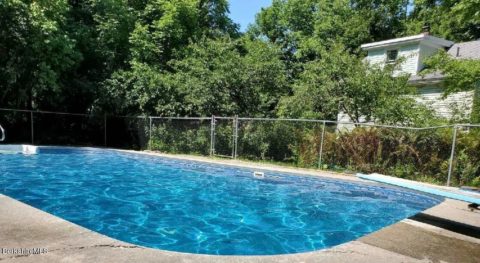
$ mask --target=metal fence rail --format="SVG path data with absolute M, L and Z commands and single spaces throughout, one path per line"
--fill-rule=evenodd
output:
M 353 139 L 349 137 L 355 129 L 377 129 L 378 134 L 399 131 L 414 133 L 416 137 L 423 132 L 444 130 L 445 134 L 452 132 L 448 161 L 448 172 L 444 175 L 448 186 L 452 185 L 459 137 L 464 138 L 473 129 L 480 130 L 480 124 L 458 124 L 429 127 L 411 127 L 391 125 L 381 125 L 370 123 L 340 122 L 327 120 L 295 119 L 251 118 L 213 116 L 209 117 L 169 117 L 147 116 L 117 116 L 44 111 L 23 110 L 0 108 L 0 120 L 4 125 L 7 134 L 15 134 L 19 136 L 8 136 L 6 143 L 20 143 L 91 146 L 156 150 L 176 153 L 197 154 L 225 157 L 233 159 L 244 158 L 259 158 L 287 160 L 299 155 L 299 149 L 307 153 L 308 158 L 300 160 L 306 165 L 322 169 L 328 162 L 335 163 L 345 149 L 337 149 L 338 140 Z M 381 163 L 383 151 L 377 142 L 362 142 L 363 148 L 369 148 L 373 163 Z M 48 125 L 53 135 L 38 134 L 37 128 L 43 125 Z M 291 145 L 297 145 L 294 150 Z M 397 162 L 403 162 L 400 157 Z M 30 137 L 27 142 L 27 133 Z M 263 152 L 255 151 L 259 149 Z

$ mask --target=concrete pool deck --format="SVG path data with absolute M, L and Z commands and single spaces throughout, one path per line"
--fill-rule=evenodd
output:
M 199 255 L 170 252 L 146 248 L 119 241 L 94 232 L 59 218 L 3 195 L 0 195 L 0 262 L 198 262 L 366 262 L 370 263 L 381 262 L 480 262 L 480 212 L 471 212 L 464 202 L 449 200 L 414 217 L 388 227 L 357 240 L 329 249 L 309 253 L 273 256 L 245 256 L 239 257 Z M 355 177 L 311 170 L 277 167 L 270 165 L 260 165 L 238 161 L 214 160 L 200 157 L 161 155 L 161 156 L 234 165 L 256 169 L 298 173 L 358 181 Z M 27 249 L 46 248 L 48 253 L 23 255 L 5 252 L 19 248 Z

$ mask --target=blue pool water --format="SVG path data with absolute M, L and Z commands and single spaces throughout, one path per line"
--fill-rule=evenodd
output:
M 269 255 L 306 252 L 330 247 L 353 240 L 416 214 L 441 202 L 440 199 L 410 191 L 393 188 L 306 176 L 267 172 L 264 179 L 253 179 L 252 170 L 248 169 L 125 153 L 110 150 L 54 148 L 42 148 L 39 155 L 28 156 L 0 154 L 0 193 L 4 194 L 84 227 L 120 240 L 148 247 L 181 252 L 222 255 Z

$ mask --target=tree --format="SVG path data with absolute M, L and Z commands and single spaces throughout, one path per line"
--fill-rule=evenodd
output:
M 286 78 L 284 74 L 284 66 L 279 58 L 281 53 L 275 46 L 259 41 L 253 41 L 246 38 L 235 40 L 226 37 L 216 40 L 205 38 L 197 43 L 192 43 L 183 51 L 183 55 L 169 62 L 170 72 L 144 63 L 135 62 L 131 70 L 115 73 L 109 80 L 104 83 L 106 92 L 103 97 L 116 99 L 99 102 L 110 110 L 118 109 L 124 112 L 132 112 L 152 114 L 158 114 L 164 116 L 200 116 L 221 115 L 270 116 L 274 115 L 278 101 L 287 91 Z
M 417 34 L 422 31 L 422 27 L 426 25 L 430 26 L 430 30 L 433 35 L 439 36 L 456 42 L 474 40 L 480 38 L 480 15 L 477 8 L 480 4 L 480 0 L 444 0 L 440 1 L 424 0 L 416 0 L 414 3 L 414 8 L 408 19 L 406 34 Z
M 197 6 L 200 12 L 199 17 L 199 27 L 204 31 L 203 35 L 211 38 L 220 37 L 227 35 L 235 38 L 239 36 L 239 26 L 232 21 L 228 15 L 230 11 L 229 10 L 229 5 L 227 0 L 199 0 Z
M 410 1 L 400 0 L 332 0 L 273 0 L 272 5 L 263 9 L 258 15 L 255 23 L 243 37 L 238 31 L 238 26 L 229 17 L 228 0 L 57 0 L 51 1 L 3 0 L 0 5 L 0 105 L 10 107 L 70 111 L 79 112 L 106 111 L 125 114 L 152 113 L 165 115 L 210 114 L 234 114 L 274 116 L 281 97 L 292 93 L 308 95 L 307 82 L 312 81 L 312 88 L 325 83 L 313 83 L 318 80 L 334 86 L 325 76 L 338 74 L 320 63 L 337 63 L 354 75 L 365 70 L 359 66 L 358 60 L 362 53 L 359 47 L 363 43 L 391 38 L 411 33 L 418 33 L 425 23 L 431 23 L 433 33 L 455 40 L 469 40 L 479 38 L 479 25 L 478 0 L 452 1 L 417 0 L 412 13 L 405 12 Z M 283 113 L 296 114 L 295 106 L 285 106 L 286 101 L 298 99 L 298 105 L 312 103 L 297 110 L 304 114 L 309 106 L 311 115 L 335 118 L 338 107 L 334 102 L 347 102 L 326 100 L 329 93 L 323 94 L 314 89 L 322 104 L 296 96 L 283 99 Z M 347 55 L 331 54 L 325 50 L 336 50 L 339 42 Z M 356 92 L 372 92 L 352 83 L 341 84 L 359 88 Z M 354 59 L 352 67 L 340 59 Z
M 91 27 L 93 28 L 95 37 L 95 47 L 96 55 L 102 59 L 104 66 L 102 70 L 109 75 L 115 70 L 121 68 L 125 68 L 128 63 L 130 46 L 129 39 L 130 35 L 134 29 L 139 11 L 129 4 L 128 0 L 92 0 L 88 2 L 89 7 L 92 11 L 92 18 L 94 23 Z
M 175 71 L 171 78 L 178 90 L 184 95 L 187 115 L 200 115 L 207 116 L 212 114 L 221 115 L 233 115 L 237 114 L 249 116 L 260 115 L 273 115 L 278 99 L 286 92 L 286 86 L 283 63 L 279 60 L 280 52 L 276 47 L 260 41 L 252 41 L 247 39 L 231 40 L 229 37 L 217 40 L 211 40 L 205 39 L 198 43 L 190 45 L 187 52 L 183 58 L 171 62 L 172 67 Z
M 175 0 L 173 1 L 159 0 L 149 2 L 140 16 L 130 37 L 132 59 L 137 62 L 153 64 L 157 64 L 164 68 L 175 52 L 179 48 L 187 45 L 190 38 L 194 38 L 199 34 L 198 23 L 198 11 L 196 8 L 197 1 L 187 0 Z
M 284 98 L 281 102 L 279 112 L 280 116 L 328 119 L 336 119 L 339 112 L 346 113 L 353 122 L 376 121 L 381 123 L 410 124 L 418 119 L 417 113 L 419 109 L 425 112 L 408 94 L 412 94 L 413 90 L 407 85 L 408 76 L 403 76 L 392 77 L 396 67 L 389 65 L 384 68 L 366 64 L 361 58 L 348 54 L 343 46 L 337 44 L 330 50 L 324 50 L 321 59 L 307 63 L 304 71 L 295 83 L 293 96 Z
M 131 69 L 118 71 L 114 73 L 111 77 L 102 83 L 102 94 L 95 103 L 104 110 L 111 113 L 121 115 L 138 115 L 143 114 L 169 116 L 175 116 L 185 112 L 182 96 L 172 84 L 166 73 L 157 67 L 138 62 L 133 62 Z
M 444 81 L 446 89 L 445 90 L 445 95 L 448 95 L 454 92 L 472 90 L 480 84 L 480 60 L 470 59 L 458 59 L 454 58 L 444 51 L 443 51 L 427 59 L 424 63 L 426 68 L 422 73 L 425 74 L 436 72 L 442 73 L 445 77 Z
M 283 60 L 286 66 L 288 76 L 292 81 L 298 78 L 300 73 L 304 70 L 303 64 L 320 58 L 323 49 L 330 48 L 336 43 L 341 43 L 346 47 L 345 51 L 354 54 L 360 54 L 360 44 L 395 37 L 403 32 L 406 13 L 405 0 L 384 1 L 340 0 L 329 1 L 321 0 L 274 0 L 271 6 L 263 9 L 257 16 L 255 25 L 250 28 L 248 34 L 259 39 L 263 39 L 280 46 L 283 51 Z
M 127 68 L 121 68 L 112 74 L 111 78 L 103 82 L 102 97 L 97 101 L 97 105 L 117 112 L 159 114 L 168 116 L 190 114 L 200 114 L 191 110 L 196 101 L 185 100 L 193 97 L 194 90 L 184 86 L 186 82 L 194 84 L 194 80 L 184 79 L 182 83 L 179 79 L 181 74 L 178 69 L 181 65 L 181 60 L 187 60 L 196 53 L 192 52 L 195 43 L 203 43 L 208 40 L 213 39 L 238 36 L 238 26 L 232 22 L 228 15 L 228 2 L 224 0 L 177 0 L 173 1 L 161 0 L 149 1 L 139 10 L 132 30 L 129 35 L 129 59 Z M 210 56 L 218 55 L 220 59 L 227 59 L 224 52 L 219 54 L 210 54 Z M 199 99 L 206 98 L 207 94 L 201 93 Z M 109 101 L 109 96 L 116 96 L 115 100 Z M 105 27 L 109 30 L 110 21 Z M 224 101 L 226 107 L 229 102 Z M 98 17 L 104 19 L 103 15 Z
M 76 66 L 82 55 L 75 48 L 75 41 L 68 34 L 65 29 L 66 15 L 69 9 L 67 2 L 62 0 L 48 1 L 34 1 L 6 0 L 0 2 L 0 74 L 2 81 L 0 85 L 0 104 L 18 108 L 47 108 L 53 105 L 57 106 L 61 103 L 64 84 L 62 83 L 64 74 Z
M 264 36 L 272 42 L 287 47 L 294 46 L 288 50 L 297 51 L 297 47 L 304 41 L 312 41 L 308 38 L 314 38 L 324 45 L 340 42 L 352 51 L 358 49 L 360 45 L 369 41 L 383 40 L 401 35 L 404 31 L 404 23 L 406 16 L 406 8 L 407 2 L 403 0 L 382 1 L 348 0 L 336 0 L 332 1 L 318 0 L 274 0 L 271 6 L 262 10 L 257 16 L 257 24 L 250 30 L 257 35 Z
M 478 39 L 480 36 L 480 13 L 479 8 L 480 4 L 480 0 L 463 0 L 458 3 L 452 8 L 452 12 L 460 25 L 463 25 L 464 29 L 463 35 L 464 39 L 468 39 L 469 40 L 474 39 Z
M 233 23 L 227 16 L 228 8 L 228 3 L 224 0 L 157 0 L 148 2 L 139 19 L 136 23 L 135 28 L 130 37 L 132 57 L 134 61 L 160 65 L 163 69 L 167 69 L 167 62 L 174 58 L 176 52 L 180 52 L 185 47 L 192 41 L 200 40 L 203 36 L 214 37 L 226 35 L 236 35 L 238 26 Z

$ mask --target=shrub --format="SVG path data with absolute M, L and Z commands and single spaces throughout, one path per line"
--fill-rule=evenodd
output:
M 358 127 L 351 130 L 338 130 L 336 126 L 327 126 L 323 146 L 322 169 L 349 170 L 358 172 L 386 174 L 402 178 L 441 184 L 446 184 L 452 143 L 453 128 L 445 128 L 426 130 L 413 130 L 388 128 Z M 322 130 L 322 125 L 318 123 L 275 121 L 241 121 L 239 125 L 238 152 L 239 157 L 244 159 L 286 163 L 307 168 L 318 167 Z M 154 126 L 150 143 L 151 149 L 172 153 L 195 154 L 209 155 L 210 145 L 210 121 L 178 124 L 170 121 Z M 469 130 L 459 130 L 455 158 L 452 183 L 459 185 L 479 185 L 480 179 L 480 128 L 473 128 Z M 233 120 L 217 122 L 215 133 L 216 154 L 231 155 L 233 147 Z
M 480 84 L 478 84 L 475 90 L 473 104 L 471 119 L 471 122 L 474 123 L 480 123 Z
M 151 134 L 150 145 L 149 144 L 151 150 L 177 154 L 193 154 L 208 155 L 210 147 L 210 128 L 208 125 L 194 124 L 195 125 L 185 123 L 179 124 L 175 124 L 171 121 L 167 121 L 153 126 Z

